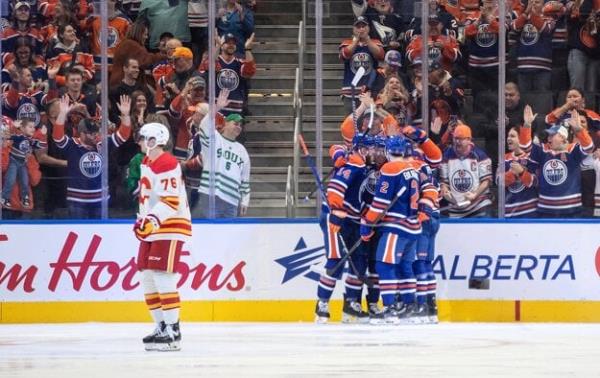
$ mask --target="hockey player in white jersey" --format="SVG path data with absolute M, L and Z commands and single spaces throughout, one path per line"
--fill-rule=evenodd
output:
M 146 303 L 156 324 L 155 331 L 143 339 L 146 350 L 172 351 L 180 349 L 181 332 L 179 326 L 179 317 L 180 299 L 177 289 L 178 275 L 176 271 L 180 258 L 183 244 L 191 237 L 191 217 L 181 170 L 179 163 L 173 155 L 164 150 L 169 141 L 169 132 L 166 126 L 158 123 L 150 123 L 142 126 L 139 137 L 143 139 L 142 148 L 146 154 L 141 164 L 141 171 L 139 201 L 139 213 L 134 228 L 135 235 L 140 241 L 137 263 L 141 274 Z

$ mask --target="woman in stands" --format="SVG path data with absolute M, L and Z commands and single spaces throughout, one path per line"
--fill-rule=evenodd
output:
M 74 66 L 79 66 L 83 74 L 84 81 L 89 82 L 94 79 L 95 68 L 92 54 L 84 52 L 79 43 L 75 27 L 70 24 L 59 25 L 57 33 L 58 41 L 52 49 L 47 53 L 47 62 L 50 64 L 55 62 L 60 64 L 60 73 L 57 79 L 57 85 L 62 86 L 65 84 L 64 73 Z
M 20 36 L 15 41 L 15 49 L 4 57 L 3 66 L 8 68 L 13 62 L 17 69 L 25 68 L 29 68 L 32 74 L 33 81 L 37 83 L 42 82 L 47 80 L 46 64 L 43 58 L 33 53 L 33 42 L 31 38 L 26 36 Z M 2 69 L 2 85 L 1 83 L 2 92 L 6 92 L 12 81 L 7 69 Z

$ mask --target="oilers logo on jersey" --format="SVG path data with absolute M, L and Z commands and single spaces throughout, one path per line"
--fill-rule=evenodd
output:
M 17 119 L 29 119 L 33 121 L 35 126 L 39 124 L 41 119 L 39 111 L 37 107 L 33 104 L 28 102 L 29 103 L 24 103 L 18 108 L 17 113 Z
M 429 59 L 431 62 L 439 62 L 441 59 L 442 54 L 440 49 L 438 47 L 432 46 L 428 49 L 428 53 Z
M 557 186 L 565 182 L 567 178 L 568 174 L 568 170 L 567 166 L 563 161 L 556 159 L 551 159 L 544 164 L 543 169 L 543 174 L 545 179 L 550 185 Z
M 532 24 L 529 23 L 524 25 L 523 29 L 520 36 L 520 41 L 522 45 L 533 45 L 538 42 L 540 35 L 540 34 L 537 28 Z
M 471 190 L 473 186 L 474 180 L 472 173 L 463 169 L 455 171 L 451 178 L 450 182 L 454 190 L 461 193 L 465 193 Z
M 365 52 L 358 52 L 353 55 L 351 61 L 351 72 L 356 73 L 359 68 L 362 67 L 365 69 L 365 75 L 370 74 L 372 70 L 374 65 L 373 66 L 372 58 L 370 54 Z
M 80 159 L 79 163 L 79 167 L 83 175 L 88 178 L 93 178 L 97 177 L 101 174 L 102 168 L 102 156 L 96 152 L 91 151 L 84 154 Z
M 497 34 L 489 31 L 491 26 L 488 24 L 482 24 L 478 26 L 476 38 L 476 42 L 479 46 L 484 47 L 489 47 L 493 45 L 497 42 Z
M 107 44 L 109 49 L 111 48 L 115 48 L 117 45 L 119 41 L 119 34 L 116 28 L 109 26 L 107 32 L 108 36 L 107 37 Z M 101 40 L 100 35 L 99 33 L 97 40 L 98 45 L 101 45 Z
M 233 91 L 237 89 L 239 85 L 240 79 L 236 71 L 228 68 L 223 68 L 225 69 L 220 70 L 218 75 L 217 82 L 219 88 L 224 89 L 228 89 L 229 91 Z

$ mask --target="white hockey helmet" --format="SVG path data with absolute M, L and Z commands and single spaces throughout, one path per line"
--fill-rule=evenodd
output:
M 170 136 L 168 128 L 164 125 L 159 123 L 149 123 L 144 125 L 143 125 L 139 132 L 140 137 L 144 138 L 144 142 L 147 152 L 148 152 L 157 146 L 164 146 L 168 144 Z M 152 138 L 155 141 L 151 141 Z

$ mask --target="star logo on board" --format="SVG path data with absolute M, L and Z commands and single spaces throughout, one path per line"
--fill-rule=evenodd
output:
M 280 265 L 286 269 L 281 283 L 283 284 L 292 279 L 300 275 L 315 281 L 319 281 L 320 274 L 311 270 L 311 266 L 321 264 L 325 255 L 325 249 L 323 245 L 315 248 L 308 248 L 303 238 L 301 236 L 295 247 L 292 254 L 275 260 Z

